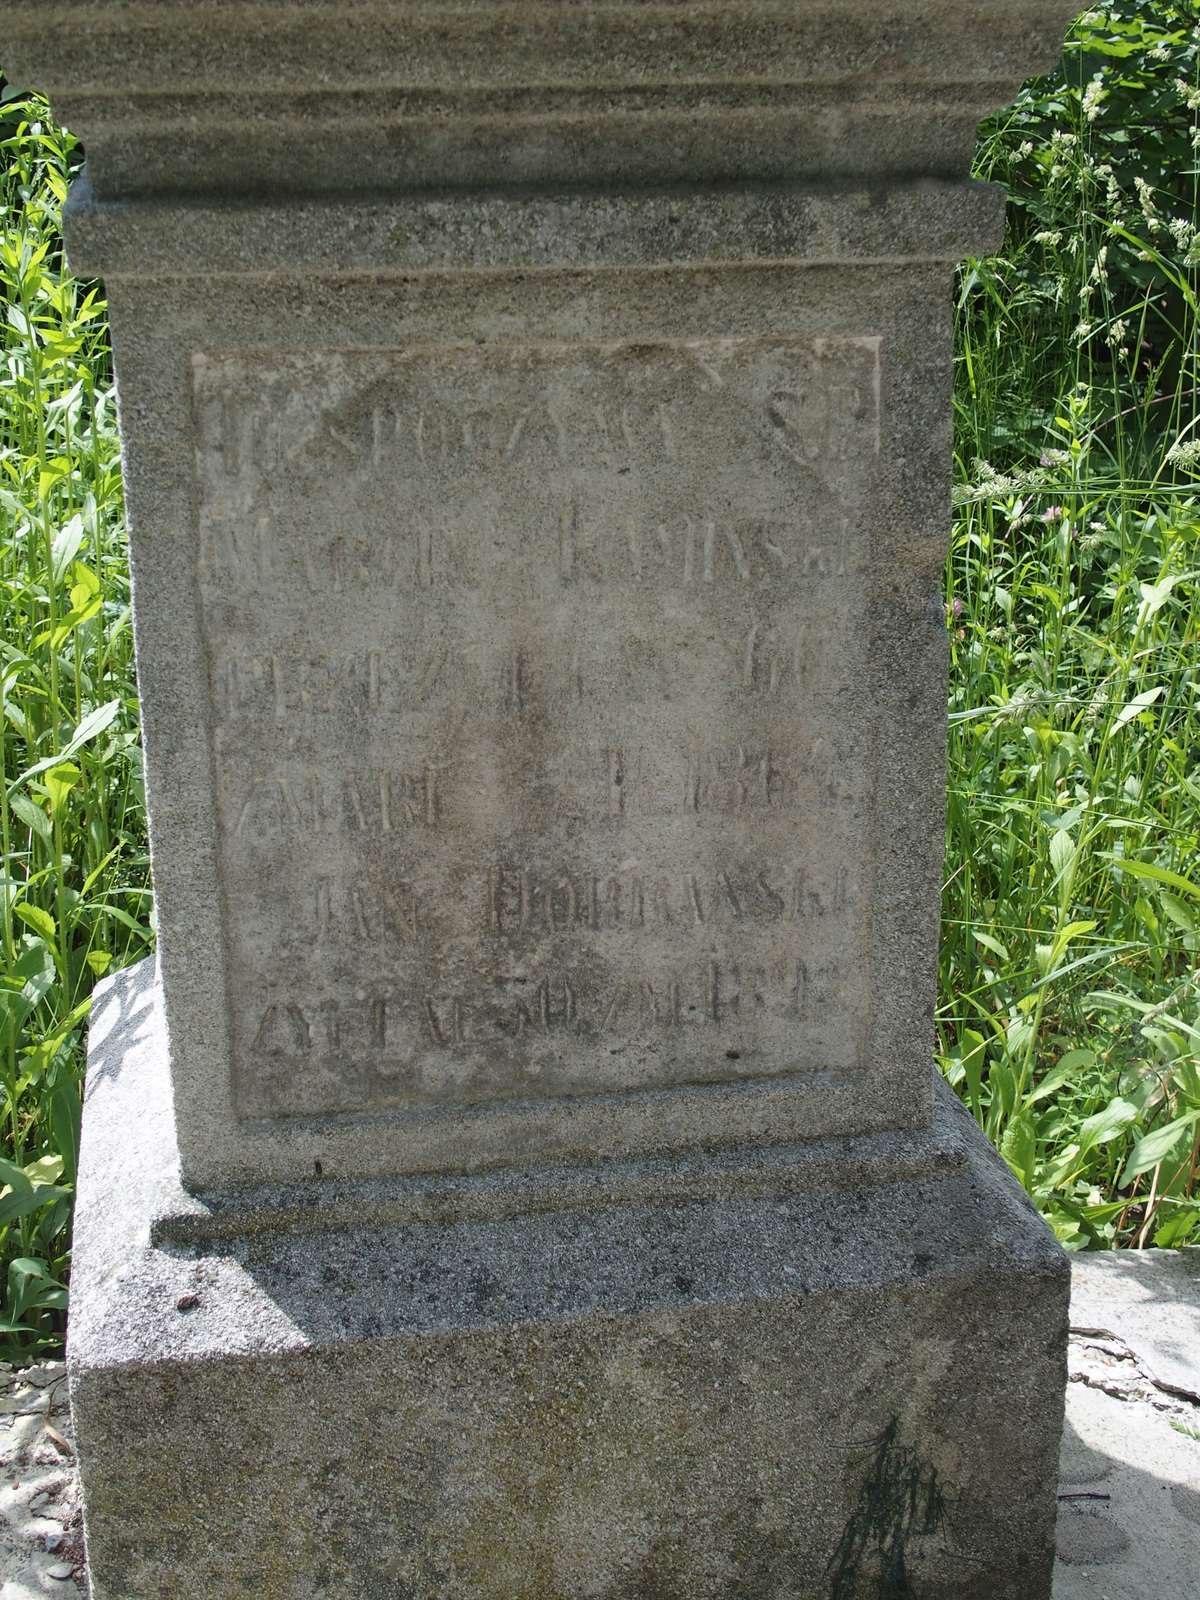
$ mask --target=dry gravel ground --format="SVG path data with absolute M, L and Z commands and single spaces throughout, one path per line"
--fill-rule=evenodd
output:
M 1061 1461 L 1058 1549 L 1054 1600 L 1200 1600 L 1200 1250 L 1085 1257 L 1075 1261 L 1067 1422 Z M 57 1363 L 18 1371 L 0 1365 L 0 1600 L 75 1600 L 86 1593 L 81 1516 L 64 1369 Z
M 39 1600 L 51 1594 L 70 1600 L 87 1593 L 80 1500 L 69 1413 L 65 1366 L 53 1363 L 17 1371 L 0 1365 L 0 1600 Z

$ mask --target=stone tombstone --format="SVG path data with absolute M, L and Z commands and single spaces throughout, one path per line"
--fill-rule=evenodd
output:
M 170 1597 L 381 1600 L 1039 1600 L 1048 1597 L 1066 1331 L 1066 1266 L 1042 1224 L 930 1066 L 944 775 L 944 619 L 938 597 L 948 515 L 951 265 L 999 238 L 1000 197 L 966 181 L 977 121 L 1053 55 L 1072 6 L 1044 0 L 56 0 L 6 0 L 5 73 L 47 91 L 89 156 L 67 210 L 71 264 L 106 281 L 119 386 L 161 954 L 100 988 L 92 1025 L 69 1355 L 94 1600 Z

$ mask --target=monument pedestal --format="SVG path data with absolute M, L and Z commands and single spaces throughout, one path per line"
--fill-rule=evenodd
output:
M 1049 1592 L 1055 1507 L 1052 1495 L 1065 1382 L 1068 1265 L 972 1121 L 945 1092 L 930 1131 L 712 1158 L 655 1157 L 602 1170 L 259 1190 L 235 1204 L 202 1201 L 180 1189 L 161 1014 L 151 967 L 145 964 L 102 986 L 93 1027 L 72 1310 L 72 1401 L 87 1484 L 88 1545 L 94 1600 L 236 1600 L 802 1600 L 912 1595 L 927 1600 L 1023 1600 Z
M 931 1067 L 944 786 L 953 264 L 999 239 L 1002 198 L 966 181 L 977 122 L 1057 49 L 1070 0 L 649 3 L 645 0 L 224 0 L 221 5 L 10 3 L 4 70 L 46 88 L 89 152 L 65 219 L 72 268 L 105 278 L 119 387 L 162 993 L 144 968 L 101 989 L 93 1027 L 68 1351 L 96 1600 L 835 1600 L 1047 1600 L 1066 1348 L 1066 1260 Z

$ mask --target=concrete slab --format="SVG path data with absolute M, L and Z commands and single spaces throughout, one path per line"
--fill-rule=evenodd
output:
M 1111 1334 L 1129 1347 L 1160 1389 L 1200 1403 L 1200 1248 L 1181 1251 L 1118 1252 L 1081 1258 L 1072 1282 L 1072 1326 L 1081 1333 Z
M 1137 1252 L 1079 1257 L 1073 1263 L 1070 1360 L 1065 1433 L 1062 1452 L 1054 1600 L 1143 1600 L 1151 1593 L 1163 1600 L 1186 1600 L 1200 1593 L 1200 1249 L 1181 1252 Z

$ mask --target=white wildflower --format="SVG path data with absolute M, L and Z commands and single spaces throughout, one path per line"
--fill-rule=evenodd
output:
M 1176 443 L 1167 453 L 1167 460 L 1177 465 L 1190 468 L 1200 465 L 1200 438 L 1188 441 Z
M 1063 234 L 1058 230 L 1048 230 L 1037 233 L 1034 237 L 1034 243 L 1046 246 L 1057 246 L 1061 244 Z
M 1194 224 L 1182 218 L 1174 218 L 1169 221 L 1167 225 L 1178 249 L 1185 254 L 1189 249 L 1195 236 L 1196 229 Z
M 1111 347 L 1123 346 L 1129 331 L 1128 323 L 1123 319 L 1115 319 L 1108 328 L 1107 341 Z
M 1093 124 L 1096 120 L 1102 104 L 1108 93 L 1104 86 L 1103 71 L 1096 73 L 1090 81 L 1082 96 L 1082 108 L 1088 122 Z
M 1168 47 L 1164 43 L 1160 43 L 1148 52 L 1150 59 L 1159 62 L 1164 62 L 1168 60 L 1170 53 Z
M 1158 233 L 1163 231 L 1164 225 L 1154 206 L 1153 195 L 1150 185 L 1143 177 L 1137 176 L 1134 181 L 1143 215 L 1152 233 Z
M 1018 159 L 1026 158 L 1034 154 L 1035 147 L 1032 141 L 1026 140 L 1021 143 L 1017 150 L 1016 154 Z
M 1077 341 L 1082 342 L 1089 338 L 1093 331 L 1093 324 L 1086 320 L 1084 320 L 1079 323 L 1074 332 L 1074 337 Z
M 1173 83 L 1177 93 L 1191 112 L 1200 111 L 1200 86 L 1188 84 L 1186 80 L 1179 78 Z
M 1107 185 L 1106 202 L 1109 210 L 1115 213 L 1119 213 L 1123 206 L 1123 195 L 1120 185 L 1113 168 L 1108 162 L 1098 165 L 1095 170 L 1097 177 L 1103 179 Z

